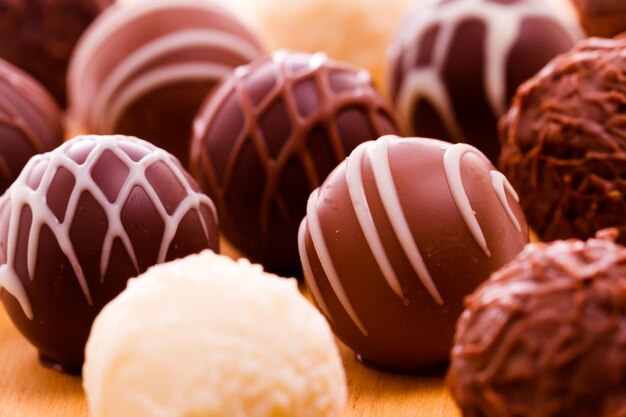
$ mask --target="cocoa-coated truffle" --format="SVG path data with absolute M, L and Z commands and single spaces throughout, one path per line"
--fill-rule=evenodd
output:
M 504 144 L 499 166 L 520 195 L 520 201 L 530 225 L 542 240 L 576 237 L 583 239 L 592 237 L 598 229 L 616 226 L 620 231 L 619 242 L 626 243 L 626 104 L 626 40 L 593 38 L 581 42 L 570 52 L 555 59 L 536 76 L 520 88 L 508 113 L 501 121 L 501 138 Z
M 44 85 L 53 95 L 60 105 L 64 107 L 66 103 L 66 75 L 68 63 L 73 50 L 81 35 L 88 26 L 113 0 L 0 0 L 0 57 L 23 69 Z
M 465 417 L 613 417 L 625 415 L 626 406 L 626 248 L 614 243 L 615 230 L 604 230 L 595 238 L 585 242 L 574 239 L 549 243 L 530 244 L 511 262 L 494 274 L 467 299 L 467 307 L 459 321 L 447 379 L 448 388 Z
M 497 119 L 507 110 L 509 102 L 519 85 L 534 74 L 554 56 L 570 49 L 574 43 L 574 34 L 570 33 L 547 5 L 535 0 L 437 0 L 416 6 L 407 16 L 390 46 L 389 61 L 390 80 L 389 87 L 405 131 L 409 134 L 472 144 L 481 150 L 495 163 L 500 149 L 497 133 Z
M 263 53 L 254 35 L 235 16 L 208 0 L 144 0 L 115 4 L 96 20 L 81 39 L 70 63 L 68 83 L 71 118 L 86 133 L 107 134 L 117 133 L 136 136 L 149 141 L 175 155 L 186 168 L 192 120 L 205 97 L 215 84 L 239 65 L 247 64 Z
M 514 257 L 527 242 L 527 226 L 515 193 L 506 180 L 476 148 L 466 144 L 452 144 L 432 139 L 411 138 L 403 139 L 387 136 L 361 145 L 328 176 L 322 186 L 310 195 L 306 217 L 300 227 L 299 246 L 306 281 L 316 302 L 329 320 L 336 334 L 365 361 L 396 371 L 409 371 L 446 362 L 451 348 L 455 323 L 463 308 L 462 300 L 492 273 Z
M 580 21 L 587 34 L 591 36 L 612 37 L 622 32 L 626 31 L 626 3 L 622 0 L 571 0 L 577 10 Z
M 62 115 L 60 110 L 52 97 L 38 82 L 18 68 L 0 59 L 0 195 L 4 192 L 18 176 L 22 169 L 33 155 L 49 151 L 61 144 L 64 138 L 64 130 L 62 124 Z
M 211 199 L 198 191 L 198 186 L 171 155 L 142 140 L 120 136 L 82 136 L 67 142 L 52 152 L 33 157 L 0 202 L 0 296 L 11 318 L 21 332 L 39 351 L 42 362 L 64 371 L 79 372 L 83 361 L 83 351 L 93 320 L 103 306 L 125 288 L 127 280 L 155 264 L 181 257 L 208 248 L 217 250 L 219 245 L 216 217 Z
M 191 171 L 202 187 L 215 200 L 224 236 L 246 255 L 271 271 L 286 275 L 299 274 L 297 243 L 298 226 L 305 213 L 307 199 L 311 191 L 320 185 L 330 171 L 360 143 L 397 131 L 390 105 L 381 97 L 372 84 L 368 72 L 328 58 L 323 54 L 309 54 L 281 51 L 240 68 L 223 82 L 207 100 L 195 119 L 190 161 Z

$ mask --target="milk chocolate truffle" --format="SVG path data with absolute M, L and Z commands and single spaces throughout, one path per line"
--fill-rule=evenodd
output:
M 71 116 L 75 124 L 88 133 L 106 134 L 119 133 L 141 137 L 174 154 L 186 168 L 189 149 L 189 139 L 192 120 L 206 95 L 219 80 L 238 66 L 246 64 L 261 55 L 261 49 L 252 33 L 230 13 L 206 0 L 146 0 L 120 3 L 111 7 L 94 22 L 79 43 L 70 63 L 68 83 Z
M 373 87 L 368 72 L 327 58 L 324 54 L 309 54 L 280 51 L 238 70 L 224 81 L 207 100 L 195 119 L 191 153 L 191 171 L 202 187 L 216 202 L 222 230 L 226 238 L 245 254 L 271 271 L 289 275 L 301 273 L 297 247 L 298 225 L 305 214 L 307 198 L 312 190 L 320 185 L 330 171 L 360 143 L 397 131 L 391 108 Z
M 4 192 L 18 176 L 22 169 L 33 155 L 49 151 L 60 145 L 64 138 L 64 130 L 62 124 L 62 114 L 54 100 L 46 90 L 35 80 L 21 70 L 0 58 L 0 194 Z
M 407 16 L 391 44 L 389 51 L 390 78 L 389 87 L 404 129 L 409 134 L 472 144 L 481 150 L 495 163 L 500 150 L 497 132 L 497 120 L 507 109 L 510 100 L 521 83 L 532 76 L 554 56 L 572 48 L 575 38 L 542 1 L 528 0 L 437 0 L 416 7 Z
M 60 105 L 64 107 L 66 102 L 66 75 L 68 63 L 72 52 L 81 35 L 88 26 L 113 0 L 0 0 L 0 57 L 23 69 L 44 85 L 53 95 Z
M 612 37 L 622 32 L 626 31 L 626 3 L 622 0 L 571 0 L 578 12 L 580 21 L 587 34 L 591 36 Z
M 597 230 L 613 226 L 620 230 L 619 242 L 626 243 L 626 147 L 624 132 L 626 128 L 626 85 L 623 81 L 626 76 L 626 40 L 593 38 L 581 42 L 569 53 L 555 59 L 536 76 L 520 88 L 507 115 L 502 120 L 501 131 L 503 146 L 500 168 L 520 194 L 521 203 L 530 225 L 542 240 L 575 237 L 585 239 L 593 236 Z
M 515 192 L 502 174 L 496 170 L 485 156 L 472 146 L 419 138 L 401 139 L 388 136 L 359 145 L 328 177 L 322 186 L 311 194 L 299 234 L 299 248 L 306 281 L 316 302 L 331 324 L 337 336 L 358 354 L 361 359 L 377 366 L 396 371 L 410 371 L 447 362 L 452 344 L 455 323 L 463 309 L 462 299 L 519 252 L 527 242 L 528 229 Z
M 624 415 L 626 384 L 626 248 L 614 243 L 615 232 L 606 230 L 586 242 L 575 240 L 530 244 L 512 261 L 496 273 L 467 299 L 467 307 L 459 321 L 447 379 L 448 388 L 465 417 L 555 417 L 559 416 L 582 417 L 611 417 Z
M 82 136 L 67 142 L 52 152 L 33 157 L 0 201 L 0 297 L 14 323 L 22 333 L 39 351 L 43 363 L 67 372 L 79 372 L 83 361 L 83 352 L 92 322 L 102 307 L 124 289 L 128 279 L 144 271 L 150 266 L 209 248 L 217 250 L 219 246 L 216 215 L 211 200 L 199 191 L 197 185 L 171 155 L 142 140 L 121 136 Z

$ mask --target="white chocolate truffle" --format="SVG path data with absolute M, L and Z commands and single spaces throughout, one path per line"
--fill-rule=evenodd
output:
M 406 9 L 412 0 L 307 0 L 287 1 L 265 0 L 228 0 L 229 7 L 239 13 L 242 18 L 257 28 L 259 35 L 264 37 L 264 43 L 272 50 L 283 48 L 313 53 L 323 51 L 331 58 L 343 61 L 368 69 L 377 83 L 382 84 L 385 51 L 392 34 Z
M 345 406 L 347 394 L 345 374 L 331 330 L 323 317 L 299 292 L 295 280 L 282 279 L 245 260 L 235 261 L 206 250 L 200 254 L 151 268 L 144 274 L 130 281 L 127 289 L 103 309 L 94 324 L 86 349 L 86 361 L 82 373 L 91 417 L 176 417 L 181 416 L 266 417 L 274 416 L 321 417 L 339 415 Z

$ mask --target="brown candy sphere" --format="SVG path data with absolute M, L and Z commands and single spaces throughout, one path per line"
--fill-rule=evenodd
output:
M 88 133 L 105 134 L 119 133 L 143 138 L 173 154 L 187 167 L 191 122 L 208 92 L 237 66 L 247 64 L 261 55 L 262 51 L 254 35 L 234 15 L 208 0 L 151 0 L 147 1 L 120 2 L 111 7 L 97 19 L 81 39 L 71 60 L 68 77 L 70 113 L 74 123 Z
M 83 361 L 83 351 L 93 320 L 104 305 L 124 289 L 128 280 L 153 265 L 207 249 L 219 250 L 217 220 L 211 200 L 199 191 L 197 185 L 173 156 L 142 140 L 121 136 L 82 136 L 69 141 L 51 152 L 33 157 L 0 201 L 0 297 L 14 323 L 26 338 L 37 348 L 44 363 L 66 372 L 79 372 Z
M 387 136 L 360 145 L 328 177 L 322 186 L 311 194 L 299 235 L 299 247 L 306 281 L 315 300 L 338 336 L 364 360 L 380 367 L 398 371 L 413 371 L 423 367 L 446 363 L 452 344 L 455 323 L 463 308 L 462 300 L 492 273 L 514 257 L 527 242 L 528 229 L 515 193 L 506 180 L 476 148 L 466 144 L 453 144 L 432 139 L 411 138 L 405 139 Z
M 614 243 L 615 231 L 604 230 L 597 238 L 586 241 L 572 240 L 530 244 L 512 261 L 494 274 L 467 299 L 467 307 L 459 321 L 447 379 L 448 388 L 465 417 L 613 417 L 623 415 L 626 408 L 626 275 L 626 248 Z
M 497 132 L 497 119 L 507 110 L 509 102 L 519 85 L 534 74 L 554 56 L 570 49 L 574 44 L 574 37 L 542 1 L 528 0 L 439 0 L 419 5 L 408 15 L 391 44 L 389 56 L 390 80 L 389 87 L 404 129 L 408 134 L 469 143 L 480 149 L 495 163 L 500 149 Z
M 59 104 L 64 107 L 66 103 L 66 75 L 69 60 L 75 46 L 83 32 L 96 17 L 115 0 L 0 0 L 0 57 L 23 69 L 40 82 L 51 92 Z
M 581 42 L 570 52 L 555 59 L 536 76 L 520 88 L 507 115 L 502 119 L 501 130 L 503 149 L 499 167 L 520 194 L 520 201 L 530 225 L 542 240 L 576 237 L 582 239 L 592 237 L 598 229 L 614 226 L 620 230 L 619 242 L 626 242 L 626 139 L 624 133 L 626 126 L 626 83 L 626 40 L 592 38 Z
M 312 190 L 321 184 L 328 173 L 360 143 L 397 131 L 391 108 L 375 89 L 366 71 L 329 59 L 323 54 L 313 55 L 281 51 L 248 66 L 240 68 L 223 82 L 207 100 L 196 117 L 190 159 L 191 171 L 202 187 L 216 202 L 223 233 L 244 254 L 274 272 L 291 275 L 300 273 L 297 246 L 298 225 L 305 214 L 307 198 Z
M 611 37 L 626 31 L 626 3 L 622 0 L 571 0 L 577 10 L 581 24 L 589 36 Z
M 52 150 L 63 142 L 64 135 L 61 112 L 54 100 L 40 84 L 21 70 L 0 58 L 0 194 L 4 192 L 18 176 L 22 169 L 33 155 Z

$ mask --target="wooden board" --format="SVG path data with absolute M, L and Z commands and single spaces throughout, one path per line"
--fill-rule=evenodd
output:
M 88 413 L 80 378 L 63 375 L 41 366 L 38 361 L 36 351 L 18 332 L 13 326 L 3 308 L 0 305 L 0 417 L 87 417 Z M 343 416 L 350 417 L 400 417 L 404 416 L 419 417 L 456 417 L 460 415 L 451 399 L 443 387 L 443 378 L 439 376 L 401 376 L 370 369 L 357 362 L 347 348 L 340 345 L 347 375 L 349 392 L 349 404 Z

